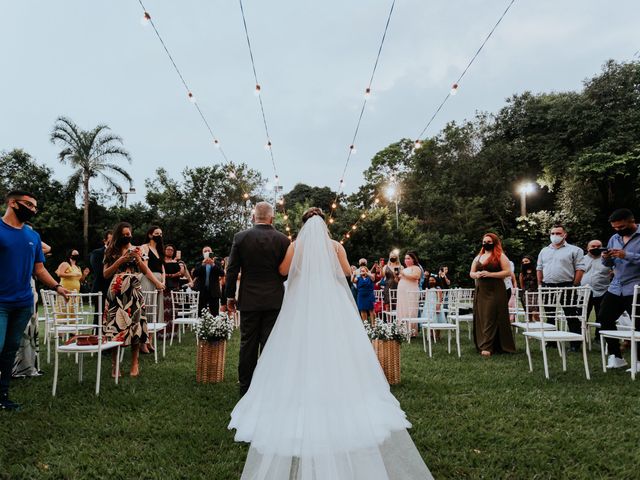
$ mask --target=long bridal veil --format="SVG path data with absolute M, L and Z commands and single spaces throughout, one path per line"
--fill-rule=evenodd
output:
M 309 219 L 301 230 L 297 239 L 282 309 L 257 366 L 249 390 L 232 411 L 229 428 L 236 428 L 235 440 L 251 443 L 242 479 L 350 480 L 423 479 L 432 477 L 406 430 L 410 425 L 390 389 L 364 330 L 353 299 L 336 256 L 335 249 L 322 218 L 316 216 Z

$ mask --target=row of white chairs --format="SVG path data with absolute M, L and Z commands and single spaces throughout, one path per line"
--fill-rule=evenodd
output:
M 47 357 L 49 363 L 52 349 L 54 353 L 54 373 L 52 393 L 55 397 L 57 386 L 60 353 L 74 354 L 78 365 L 78 380 L 82 383 L 83 373 L 83 354 L 97 354 L 96 394 L 99 395 L 102 351 L 116 349 L 118 361 L 115 381 L 117 385 L 119 374 L 119 365 L 124 352 L 121 348 L 123 344 L 104 334 L 102 293 L 71 293 L 66 300 L 54 291 L 41 289 L 41 296 L 44 309 L 44 318 L 46 331 Z M 173 341 L 173 334 L 177 326 L 179 341 L 186 326 L 195 327 L 200 321 L 198 310 L 199 292 L 172 291 L 172 330 L 171 345 Z M 167 324 L 164 320 L 163 312 L 158 309 L 158 291 L 144 291 L 143 293 L 148 333 L 153 336 L 155 348 L 154 359 L 158 363 L 158 333 L 164 332 L 162 355 L 166 356 L 166 334 Z M 82 345 L 64 342 L 71 337 L 80 334 L 96 335 L 97 345 Z

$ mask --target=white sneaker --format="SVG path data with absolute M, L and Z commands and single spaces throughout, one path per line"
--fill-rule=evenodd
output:
M 640 373 L 640 361 L 637 361 L 636 364 L 636 373 Z M 631 368 L 630 368 L 626 370 L 627 373 L 631 373 Z
M 625 360 L 621 358 L 617 358 L 614 354 L 608 356 L 608 360 L 607 367 L 609 369 L 614 369 L 623 368 L 627 366 L 628 364 Z

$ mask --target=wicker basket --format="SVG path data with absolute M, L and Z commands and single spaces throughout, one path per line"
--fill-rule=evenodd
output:
M 200 341 L 197 347 L 196 380 L 199 383 L 218 383 L 224 380 L 225 357 L 226 349 L 226 340 L 212 342 Z
M 372 340 L 373 347 L 389 384 L 394 385 L 399 384 L 401 379 L 400 356 L 401 346 L 400 342 L 393 340 Z

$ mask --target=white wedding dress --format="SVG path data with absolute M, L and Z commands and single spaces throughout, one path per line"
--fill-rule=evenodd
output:
M 236 429 L 235 440 L 251 443 L 241 479 L 298 480 L 348 480 L 424 479 L 433 478 L 407 432 L 410 425 L 390 389 L 367 336 L 322 218 L 315 215 L 307 221 L 298 236 L 281 311 L 256 368 L 250 388 L 232 411 L 229 429 Z

